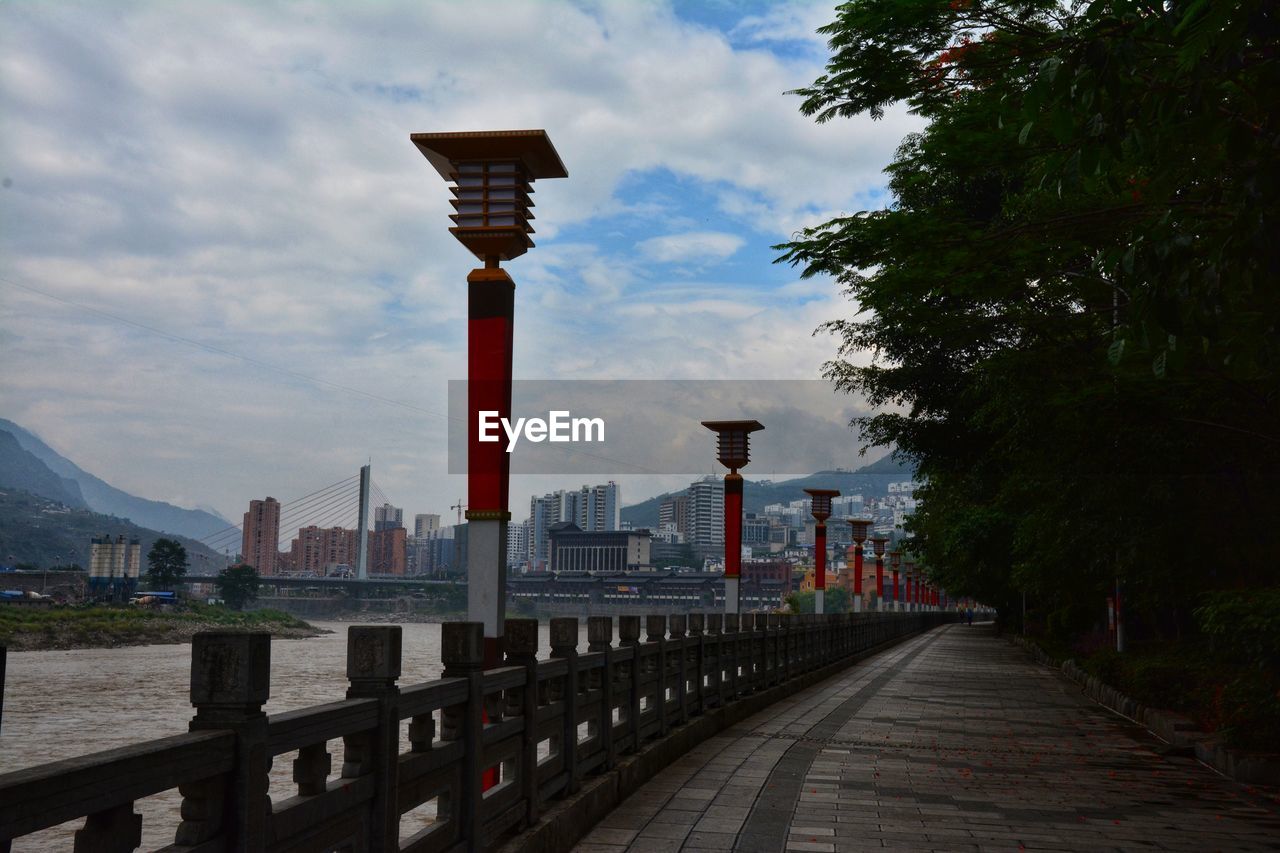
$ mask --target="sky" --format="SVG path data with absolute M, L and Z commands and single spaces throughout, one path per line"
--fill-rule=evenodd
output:
M 378 490 L 406 512 L 451 515 L 466 479 L 447 473 L 447 382 L 466 377 L 466 275 L 476 261 L 448 232 L 448 187 L 407 138 L 411 132 L 546 128 L 570 176 L 535 183 L 536 249 L 505 265 L 517 283 L 515 374 L 518 379 L 818 379 L 837 342 L 813 331 L 824 321 L 857 311 L 830 278 L 801 279 L 770 247 L 830 217 L 887 205 L 883 167 L 919 120 L 902 112 L 819 125 L 800 114 L 795 90 L 821 74 L 828 52 L 816 29 L 834 19 L 833 3 L 464 1 L 134 4 L 113 2 L 0 3 L 0 412 L 84 468 L 133 494 L 239 518 L 252 497 L 291 500 L 341 480 L 370 460 Z M 517 476 L 511 486 L 516 521 L 533 493 L 583 484 L 576 475 Z M 688 477 L 620 477 L 625 504 L 680 485 Z M 849 468 L 864 463 L 850 434 Z M 714 441 L 707 435 L 707 471 L 714 470 Z

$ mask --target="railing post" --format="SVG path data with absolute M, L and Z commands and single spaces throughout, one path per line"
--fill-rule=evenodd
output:
M 567 778 L 565 793 L 572 794 L 578 790 L 581 772 L 577 762 L 578 696 L 577 648 L 578 638 L 578 623 L 576 617 L 555 617 L 550 623 L 551 658 L 566 659 L 567 669 L 564 688 L 565 712 L 561 747 Z
M 467 704 L 443 709 L 442 739 L 460 741 L 464 744 L 461 780 L 461 802 L 458 806 L 459 840 L 471 850 L 480 850 L 482 830 L 480 811 L 482 802 L 483 748 L 483 725 L 482 718 L 484 642 L 482 622 L 446 622 L 441 625 L 441 654 L 444 678 L 462 678 L 468 681 Z
M 688 683 L 687 654 L 688 641 L 686 637 L 687 616 L 683 614 L 673 614 L 669 620 L 672 645 L 675 650 L 675 669 L 678 680 L 676 695 L 678 707 L 678 721 L 681 725 L 688 720 L 688 698 L 687 689 Z
M 616 764 L 616 753 L 613 741 L 613 714 L 614 704 L 612 655 L 613 625 L 612 616 L 590 616 L 588 620 L 588 650 L 592 653 L 601 653 L 603 657 L 603 664 L 597 672 L 599 673 L 601 695 L 598 728 L 598 732 L 605 755 L 605 769 L 612 769 Z
M 711 682 L 707 689 L 715 696 L 717 707 L 724 707 L 726 700 L 724 681 L 724 653 L 725 640 L 723 632 L 723 614 L 719 613 L 707 614 L 707 633 L 709 637 L 708 644 L 715 646 L 714 667 L 707 667 Z
M 641 746 L 640 708 L 641 694 L 641 663 L 639 643 L 640 629 L 639 616 L 631 615 L 619 616 L 619 638 L 621 647 L 629 649 L 632 658 L 629 665 L 631 685 L 628 718 L 632 751 L 637 753 Z
M 394 849 L 398 843 L 400 818 L 398 792 L 399 722 L 399 689 L 396 683 L 401 673 L 402 649 L 402 628 L 397 625 L 382 626 L 351 626 L 348 630 L 346 673 L 349 683 L 347 698 L 372 698 L 378 701 L 378 723 L 376 729 L 344 736 L 343 779 L 373 774 L 374 784 L 370 830 L 370 849 Z
M 701 715 L 705 709 L 705 668 L 704 664 L 705 640 L 704 634 L 705 626 L 705 615 L 700 613 L 689 614 L 689 630 L 692 642 L 689 651 L 690 658 L 689 664 L 692 674 L 691 681 L 695 684 L 694 693 L 694 705 L 692 713 Z
M 721 641 L 721 671 L 729 673 L 729 700 L 735 700 L 739 695 L 739 665 L 738 646 L 740 627 L 740 613 L 725 613 L 723 635 Z M 727 657 L 728 667 L 724 666 Z
M 646 642 L 657 646 L 657 655 L 654 670 L 657 677 L 656 706 L 658 725 L 658 736 L 666 735 L 667 727 L 667 710 L 666 687 L 667 683 L 666 644 L 665 636 L 667 619 L 665 615 L 646 615 Z
M 525 824 L 536 822 L 538 815 L 537 743 L 537 670 L 538 620 L 523 618 L 506 618 L 504 626 L 507 665 L 524 667 L 526 680 L 523 687 L 508 695 L 505 717 L 521 716 L 522 720 L 522 749 L 518 772 L 521 790 L 526 802 Z
M 221 837 L 226 849 L 247 853 L 264 850 L 270 804 L 268 782 L 268 720 L 261 707 L 269 699 L 270 673 L 270 633 L 198 632 L 193 638 L 189 696 L 196 712 L 189 725 L 190 731 L 225 730 L 236 733 L 234 767 L 226 777 L 202 780 L 180 786 L 183 819 L 174 838 L 178 845 L 192 846 Z

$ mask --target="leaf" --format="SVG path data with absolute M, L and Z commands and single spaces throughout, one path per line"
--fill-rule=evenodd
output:
M 1022 128 L 1018 136 L 1018 143 L 1021 145 L 1025 144 L 1028 138 L 1033 125 L 1035 121 L 1028 121 Z
M 1165 378 L 1165 374 L 1168 352 L 1167 350 L 1162 350 L 1153 360 L 1152 367 L 1153 373 L 1157 378 L 1161 379 Z
M 1111 343 L 1108 348 L 1107 355 L 1108 361 L 1113 367 L 1118 366 L 1123 356 L 1126 344 L 1125 338 L 1119 338 Z
M 1125 273 L 1131 275 L 1134 270 L 1136 251 L 1136 244 L 1129 247 L 1122 259 L 1122 268 Z

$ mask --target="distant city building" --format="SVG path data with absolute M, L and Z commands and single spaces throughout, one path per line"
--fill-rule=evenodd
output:
M 441 516 L 438 514 L 417 514 L 414 518 L 414 535 L 416 539 L 425 539 L 440 529 L 440 522 Z
M 403 510 L 386 502 L 381 506 L 374 509 L 374 531 L 382 531 L 403 528 Z
M 692 483 L 688 488 L 688 521 L 685 538 L 701 556 L 723 555 L 724 539 L 724 487 L 722 478 L 709 476 Z
M 558 573 L 569 572 L 617 572 L 636 571 L 650 565 L 650 536 L 648 530 L 626 531 L 584 531 L 571 522 L 558 522 L 549 530 L 551 561 L 551 570 Z
M 402 526 L 374 530 L 368 537 L 368 570 L 370 574 L 405 576 L 407 569 L 407 531 Z
M 507 548 L 507 564 L 509 568 L 521 568 L 528 565 L 528 542 L 529 520 L 518 523 L 510 523 L 508 527 Z
M 558 490 L 540 497 L 531 498 L 529 525 L 526 538 L 526 552 L 530 571 L 546 571 L 549 563 L 549 533 L 552 526 L 562 522 L 570 522 L 583 531 L 612 531 L 620 529 L 620 493 L 618 485 L 612 482 L 594 486 L 583 486 L 577 491 Z
M 121 534 L 113 541 L 110 536 L 91 539 L 88 582 L 90 598 L 98 600 L 125 601 L 136 591 L 140 573 L 141 559 L 140 541 L 136 538 L 127 540 Z
M 297 537 L 292 540 L 289 563 L 294 571 L 319 575 L 323 576 L 338 565 L 356 565 L 358 557 L 358 540 L 357 531 L 339 527 L 327 528 L 308 526 L 299 529 Z
M 687 534 L 689 526 L 689 498 L 687 494 L 673 495 L 660 503 L 659 510 L 659 528 L 669 525 L 681 534 Z
M 249 510 L 243 515 L 241 555 L 245 563 L 254 567 L 261 576 L 271 575 L 276 572 L 279 545 L 280 503 L 272 497 L 268 496 L 263 500 L 251 500 Z

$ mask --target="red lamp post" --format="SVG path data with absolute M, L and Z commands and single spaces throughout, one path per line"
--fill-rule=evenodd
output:
M 756 420 L 738 420 L 734 421 L 714 421 L 702 422 L 703 426 L 718 434 L 717 455 L 721 464 L 730 469 L 724 480 L 724 491 L 725 603 L 725 612 L 735 614 L 739 613 L 739 590 L 741 565 L 743 478 L 737 471 L 749 462 L 749 434 L 765 427 Z
M 896 549 L 889 554 L 893 578 L 893 597 L 892 610 L 896 611 L 900 611 L 902 607 L 899 582 L 899 571 L 902 559 L 902 555 L 900 550 Z
M 832 508 L 832 498 L 840 495 L 839 490 L 815 489 L 805 489 L 804 491 L 811 496 L 811 513 L 815 519 L 815 614 L 823 614 L 826 584 L 826 563 L 827 557 L 826 520 L 830 517 Z
M 876 559 L 876 601 L 874 609 L 879 612 L 886 609 L 884 603 L 884 556 L 888 539 L 884 537 L 873 537 L 871 541 Z
M 849 522 L 851 526 L 854 549 L 854 613 L 862 612 L 863 606 L 863 561 L 864 553 L 863 544 L 866 540 L 871 521 L 858 518 L 849 518 Z
M 567 177 L 567 171 L 544 130 L 537 130 L 413 133 L 410 139 L 443 178 L 452 183 L 454 215 L 450 232 L 485 264 L 468 274 L 468 560 L 468 620 L 484 623 L 484 668 L 501 666 L 503 650 L 507 526 L 509 521 L 509 455 L 506 440 L 480 442 L 479 412 L 496 412 L 499 417 L 510 418 L 513 347 L 514 282 L 498 263 L 518 257 L 532 247 L 531 183 L 534 179 Z

